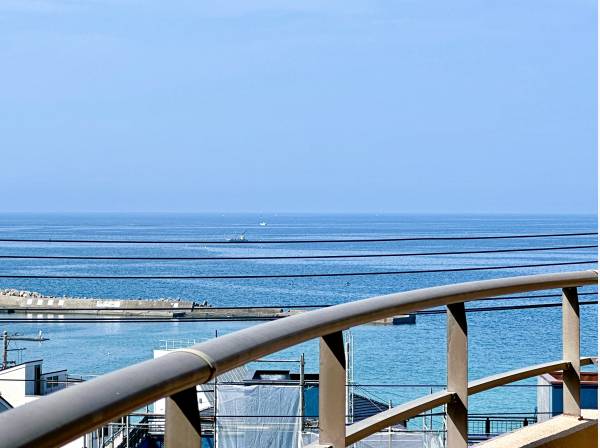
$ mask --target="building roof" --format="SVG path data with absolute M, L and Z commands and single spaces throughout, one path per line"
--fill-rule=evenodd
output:
M 390 408 L 389 406 L 382 402 L 356 393 L 352 393 L 353 415 L 353 421 L 355 422 L 360 421 L 377 414 Z

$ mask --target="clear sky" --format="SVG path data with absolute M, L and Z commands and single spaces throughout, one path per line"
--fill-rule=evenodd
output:
M 0 211 L 439 212 L 564 212 L 595 213 L 597 201 L 596 163 L 597 101 L 596 0 L 428 0 L 293 0 L 172 1 L 132 0 L 3 0 L 0 4 Z

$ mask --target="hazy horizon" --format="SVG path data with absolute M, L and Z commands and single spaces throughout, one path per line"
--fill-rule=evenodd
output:
M 280 215 L 284 216 L 331 215 L 351 215 L 358 216 L 362 215 L 371 216 L 542 216 L 555 217 L 564 216 L 573 216 L 598 217 L 597 212 L 508 212 L 401 212 L 340 211 L 336 212 L 318 211 L 286 211 L 282 212 L 272 211 L 158 211 L 121 211 L 99 210 L 61 211 L 43 211 L 0 211 L 0 215 L 96 215 L 207 215 L 231 215 L 276 216 Z

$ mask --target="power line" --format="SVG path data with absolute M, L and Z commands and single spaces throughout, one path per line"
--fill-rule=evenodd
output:
M 209 318 L 183 318 L 161 317 L 154 317 L 150 318 L 144 317 L 125 317 L 121 318 L 117 317 L 97 318 L 93 317 L 87 318 L 58 318 L 53 316 L 46 318 L 0 318 L 0 323 L 92 323 L 188 323 L 211 322 L 242 322 L 247 321 L 251 322 L 258 321 L 269 321 L 279 319 L 272 317 L 231 317 Z
M 532 295 L 510 296 L 505 297 L 501 296 L 477 299 L 477 301 L 501 300 L 527 299 L 545 298 L 552 297 L 561 297 L 561 294 L 541 294 L 537 295 Z M 594 292 L 578 292 L 578 296 L 591 295 L 596 295 L 599 293 L 596 291 Z
M 562 306 L 562 303 L 543 303 L 541 304 L 509 305 L 502 306 L 488 307 L 479 307 L 465 308 L 465 312 L 483 312 L 494 311 L 517 310 L 524 309 L 547 308 L 558 307 Z M 416 312 L 416 314 L 421 315 L 442 314 L 446 314 L 446 310 L 440 309 L 434 309 L 432 310 L 424 310 Z M 579 302 L 579 305 L 589 305 L 598 304 L 598 301 L 588 301 L 584 302 Z
M 448 386 L 444 384 L 433 384 L 389 383 L 382 384 L 366 383 L 347 383 L 345 386 L 349 388 L 355 387 L 364 389 L 363 391 L 369 393 L 368 388 L 429 388 L 444 389 Z M 218 381 L 217 390 L 219 386 L 245 385 L 260 386 L 287 385 L 298 385 L 299 381 L 289 380 L 278 380 L 254 382 L 249 380 L 244 382 L 234 381 Z M 65 380 L 51 380 L 47 378 L 37 379 L 15 378 L 4 378 L 0 377 L 0 382 L 35 382 L 48 383 L 57 385 L 68 384 L 81 384 L 86 381 L 90 381 L 87 379 L 77 379 L 69 378 Z M 496 387 L 527 387 L 531 388 L 548 387 L 552 387 L 551 384 L 544 385 L 536 384 L 504 384 Z M 305 380 L 305 384 L 318 384 L 319 380 Z M 202 392 L 214 392 L 214 389 L 203 389 Z M 72 376 L 79 376 L 77 373 Z M 48 373 L 43 374 L 48 376 Z M 55 372 L 48 372 L 51 374 Z
M 0 323 L 187 323 L 210 322 L 237 321 L 264 321 L 278 319 L 271 317 L 254 317 L 246 318 L 238 317 L 216 318 L 202 318 L 192 317 L 188 318 L 170 317 L 128 317 L 118 318 L 112 317 L 102 318 L 94 317 L 86 318 L 82 317 L 70 318 L 58 318 L 54 317 L 42 318 L 0 318 Z M 536 304 L 490 307 L 466 308 L 465 312 L 487 312 L 529 309 L 562 307 L 562 303 L 544 303 L 542 304 Z M 420 315 L 445 314 L 446 310 L 428 310 L 416 312 Z M 585 301 L 578 304 L 582 306 L 591 305 L 597 305 L 599 301 Z
M 261 240 L 245 240 L 234 239 L 218 241 L 219 240 L 119 240 L 69 239 L 1 238 L 0 242 L 33 243 L 73 243 L 96 244 L 286 244 L 309 243 L 313 244 L 324 243 L 355 243 L 415 241 L 440 241 L 463 240 L 483 240 L 506 239 L 538 238 L 588 236 L 593 236 L 599 234 L 596 232 L 579 232 L 575 233 L 531 234 L 494 235 L 472 236 L 447 236 L 443 237 L 435 236 L 409 237 L 373 238 L 323 239 L 283 239 Z
M 462 251 L 421 252 L 405 253 L 354 254 L 328 255 L 297 255 L 275 256 L 222 256 L 208 257 L 204 256 L 190 257 L 128 256 L 101 256 L 57 255 L 0 255 L 0 259 L 37 259 L 60 260 L 108 260 L 112 261 L 117 260 L 140 261 L 144 260 L 157 261 L 200 261 L 223 260 L 277 260 L 300 259 L 329 259 L 362 258 L 405 257 L 422 256 L 459 255 L 501 253 L 545 251 L 598 248 L 598 245 L 577 245 L 575 246 L 566 246 L 523 248 L 493 249 Z
M 353 387 L 362 388 L 368 393 L 368 388 L 437 388 L 444 389 L 448 386 L 441 384 L 371 384 L 349 383 L 345 386 L 349 388 Z M 90 380 L 81 379 L 51 380 L 47 378 L 39 379 L 13 378 L 4 378 L 0 377 L 0 382 L 20 382 L 29 383 L 38 382 L 57 385 L 68 384 L 79 384 Z M 271 381 L 267 381 L 253 382 L 251 380 L 244 382 L 231 382 L 219 381 L 217 388 L 220 386 L 243 385 L 262 386 L 285 385 L 298 385 L 298 381 L 291 380 Z M 552 385 L 528 384 L 507 384 L 496 387 L 552 387 Z M 305 380 L 305 384 L 318 384 L 318 380 Z M 203 389 L 202 392 L 214 392 L 214 389 Z M 74 376 L 78 376 L 76 373 Z
M 342 277 L 355 276 L 368 276 L 412 274 L 454 272 L 497 270 L 558 266 L 567 266 L 589 264 L 596 264 L 598 260 L 591 260 L 589 261 L 546 263 L 479 267 L 440 269 L 412 270 L 368 272 L 328 273 L 300 274 L 269 274 L 247 275 L 214 275 L 198 276 L 194 275 L 174 276 L 139 276 L 135 275 L 119 276 L 100 275 L 96 276 L 84 275 L 18 275 L 14 274 L 0 275 L 0 278 L 23 279 L 68 279 L 91 280 L 209 280 L 232 279 L 263 279 L 286 278 Z
M 189 307 L 130 307 L 108 308 L 93 308 L 49 307 L 22 307 L 18 306 L 10 308 L 3 306 L 0 309 L 7 309 L 16 310 L 20 312 L 53 311 L 87 311 L 95 313 L 99 311 L 111 311 L 115 310 L 122 311 L 171 311 L 175 312 L 184 311 L 189 311 L 208 312 L 216 310 L 241 310 L 264 309 L 291 309 L 314 308 L 323 308 L 333 306 L 336 304 L 315 304 L 283 305 L 232 306 L 215 306 L 205 307 L 201 306 Z

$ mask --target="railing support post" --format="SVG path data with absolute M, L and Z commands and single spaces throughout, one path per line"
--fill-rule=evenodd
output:
M 319 444 L 333 448 L 345 448 L 346 377 L 346 365 L 342 332 L 336 332 L 320 338 L 320 367 L 319 390 Z
M 201 446 L 201 437 L 200 416 L 197 401 L 197 394 L 196 387 L 194 386 L 166 398 L 165 415 L 165 444 L 166 448 L 197 448 Z
M 577 287 L 563 288 L 562 300 L 563 322 L 563 359 L 571 364 L 563 372 L 563 413 L 567 415 L 581 416 L 580 401 L 580 328 L 579 305 Z
M 447 406 L 447 422 L 448 448 L 466 448 L 468 436 L 468 354 L 467 323 L 464 303 L 447 305 L 447 389 L 454 394 L 454 398 Z

